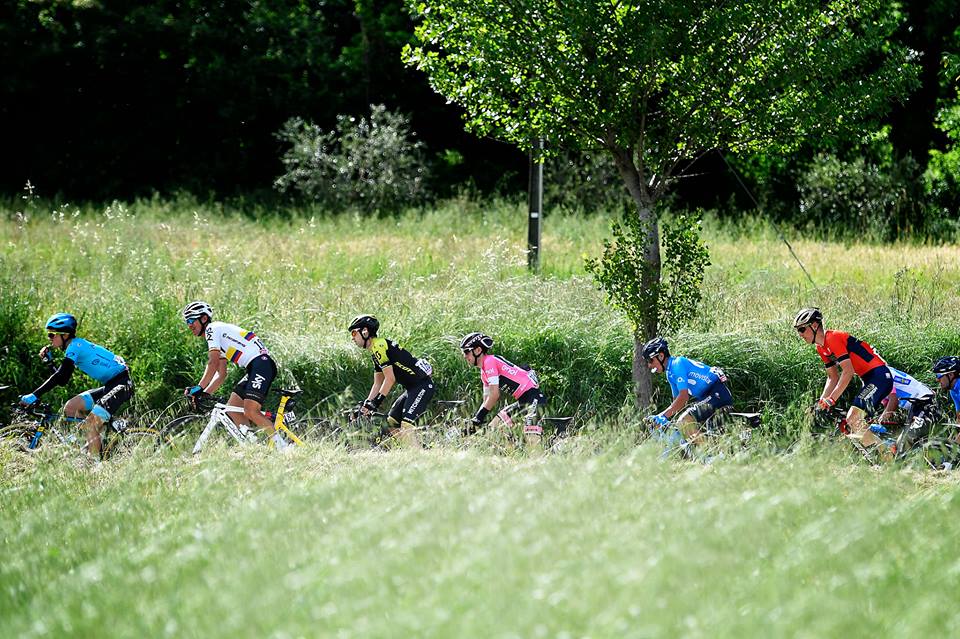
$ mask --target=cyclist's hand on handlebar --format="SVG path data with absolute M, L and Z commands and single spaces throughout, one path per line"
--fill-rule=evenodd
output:
M 195 385 L 184 389 L 184 395 L 189 396 L 196 396 L 203 393 L 203 388 L 199 385 Z
M 827 412 L 836 405 L 836 401 L 829 397 L 818 399 L 814 407 L 814 410 L 817 411 Z
M 37 395 L 31 394 L 24 395 L 20 397 L 19 402 L 22 406 L 28 406 L 32 405 L 38 401 Z
M 647 419 L 651 424 L 660 427 L 664 427 L 669 425 L 670 421 L 667 417 L 661 414 L 657 414 L 648 416 Z

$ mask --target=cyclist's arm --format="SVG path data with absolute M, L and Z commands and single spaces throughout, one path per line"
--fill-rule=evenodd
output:
M 853 365 L 849 358 L 838 361 L 837 366 L 841 369 L 838 378 L 834 387 L 823 397 L 828 397 L 835 402 L 840 398 L 855 376 Z M 837 373 L 834 368 L 832 376 L 837 377 Z M 828 377 L 830 370 L 828 368 Z
M 674 398 L 672 403 L 663 411 L 660 414 L 667 418 L 671 418 L 675 415 L 685 406 L 689 399 L 690 395 L 689 390 L 683 387 Z
M 382 367 L 382 372 L 375 374 L 375 378 L 374 389 L 371 390 L 372 396 L 368 399 L 373 399 L 378 393 L 384 397 L 388 395 L 396 381 L 394 370 L 392 365 L 386 365 Z M 380 382 L 379 389 L 377 386 L 377 379 L 379 375 Z
M 367 400 L 373 400 L 379 392 L 382 385 L 384 381 L 384 375 L 381 371 L 376 371 L 374 375 L 374 380 L 369 393 L 368 394 Z
M 55 372 L 32 393 L 38 398 L 53 388 L 57 386 L 66 384 L 70 379 L 75 369 L 75 362 L 69 358 L 64 358 Z
M 488 385 L 484 387 L 484 398 L 481 406 L 488 411 L 492 411 L 496 405 L 500 398 L 500 392 L 499 385 Z
M 211 394 L 216 392 L 225 380 L 226 374 L 226 359 L 222 357 L 219 350 L 210 350 L 208 353 L 208 360 L 204 374 L 199 383 L 204 392 Z M 213 378 L 216 374 L 216 379 Z
M 825 369 L 827 378 L 819 399 L 824 399 L 830 396 L 836 387 L 841 375 L 837 371 L 836 364 Z

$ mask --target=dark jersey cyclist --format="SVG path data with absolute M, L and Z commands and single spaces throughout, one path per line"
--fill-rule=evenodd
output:
M 895 392 L 893 375 L 886 362 L 869 344 L 845 332 L 824 329 L 822 312 L 816 308 L 806 308 L 799 311 L 794 321 L 794 326 L 800 336 L 808 343 L 814 345 L 826 368 L 827 380 L 815 408 L 822 411 L 828 410 L 834 406 L 855 376 L 859 376 L 863 384 L 861 391 L 853 401 L 847 415 L 847 422 L 851 437 L 862 440 L 863 446 L 879 445 L 882 441 L 869 429 L 864 415 L 882 410 L 884 401 Z
M 63 408 L 64 417 L 76 418 L 85 417 L 84 421 L 89 455 L 99 458 L 101 444 L 100 429 L 105 422 L 109 421 L 119 408 L 131 398 L 134 391 L 128 368 L 123 359 L 103 347 L 76 336 L 77 322 L 74 316 L 66 313 L 59 313 L 50 317 L 45 326 L 50 344 L 41 350 L 40 357 L 48 361 L 50 348 L 63 350 L 65 355 L 58 369 L 39 387 L 30 394 L 21 397 L 20 402 L 25 405 L 32 405 L 41 396 L 53 388 L 67 383 L 77 368 L 101 384 L 98 388 L 86 391 L 70 399 Z
M 460 341 L 460 349 L 467 363 L 480 369 L 480 375 L 483 388 L 483 401 L 471 421 L 471 426 L 475 428 L 482 425 L 499 400 L 501 389 L 509 392 L 518 403 L 525 408 L 524 437 L 528 446 L 539 447 L 542 442 L 542 427 L 539 423 L 539 415 L 546 403 L 546 399 L 539 386 L 539 381 L 534 371 L 514 364 L 503 358 L 489 353 L 494 343 L 492 338 L 482 333 L 472 331 Z M 502 411 L 495 419 L 509 423 L 509 415 Z
M 678 429 L 687 441 L 696 445 L 702 440 L 700 426 L 722 409 L 732 406 L 732 397 L 726 385 L 726 377 L 722 370 L 685 357 L 671 356 L 667 341 L 661 337 L 657 337 L 644 344 L 642 355 L 654 373 L 665 373 L 673 396 L 673 401 L 667 408 L 650 418 L 658 427 L 664 427 L 679 413 Z M 685 408 L 691 398 L 696 402 L 690 408 Z
M 354 318 L 348 326 L 353 342 L 359 347 L 370 351 L 374 367 L 374 380 L 367 398 L 357 407 L 360 413 L 367 415 L 379 408 L 395 384 L 399 383 L 404 391 L 395 401 L 388 412 L 387 421 L 393 427 L 399 427 L 401 441 L 419 448 L 419 439 L 416 434 L 415 423 L 424 412 L 435 392 L 431 365 L 425 360 L 414 356 L 395 342 L 377 335 L 380 323 L 374 316 L 361 315 Z
M 208 348 L 208 357 L 204 373 L 198 384 L 185 389 L 185 394 L 193 396 L 203 392 L 212 394 L 226 381 L 228 361 L 244 369 L 246 373 L 233 388 L 226 405 L 243 408 L 243 413 L 233 412 L 227 413 L 235 423 L 245 425 L 250 422 L 261 428 L 269 436 L 273 436 L 276 445 L 281 448 L 286 447 L 286 441 L 278 435 L 272 422 L 263 412 L 263 404 L 277 373 L 277 366 L 260 338 L 254 333 L 233 324 L 212 321 L 214 311 L 210 305 L 203 301 L 196 301 L 187 305 L 180 313 L 193 335 L 204 338 Z

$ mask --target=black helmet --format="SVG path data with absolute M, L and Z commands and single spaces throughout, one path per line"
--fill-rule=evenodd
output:
M 478 346 L 484 349 L 485 351 L 489 349 L 493 346 L 494 342 L 492 338 L 480 332 L 471 332 L 460 341 L 460 350 L 471 350 Z
M 819 308 L 815 308 L 805 308 L 800 310 L 794 320 L 794 327 L 798 328 L 809 325 L 814 322 L 819 322 L 822 326 L 823 316 Z
M 379 321 L 374 317 L 370 315 L 358 315 L 350 323 L 348 329 L 351 331 L 366 328 L 371 336 L 375 336 L 379 328 Z
M 662 337 L 658 336 L 645 343 L 642 350 L 642 355 L 647 361 L 651 361 L 658 353 L 665 353 L 669 354 L 668 342 Z
M 954 356 L 946 356 L 940 358 L 933 364 L 932 371 L 938 377 L 945 374 L 956 372 L 960 372 L 960 357 Z

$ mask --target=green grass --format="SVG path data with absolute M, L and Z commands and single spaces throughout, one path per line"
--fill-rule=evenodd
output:
M 954 246 L 843 244 L 789 238 L 818 285 L 812 288 L 772 229 L 754 224 L 749 233 L 707 223 L 712 260 L 701 314 L 673 340 L 674 350 L 726 368 L 739 406 L 766 408 L 766 437 L 745 454 L 706 466 L 659 460 L 656 445 L 636 445 L 637 419 L 629 412 L 631 332 L 582 271 L 582 253 L 597 254 L 610 220 L 557 215 L 545 219 L 543 273 L 533 277 L 525 271 L 523 209 L 515 203 L 452 201 L 433 211 L 376 219 L 282 211 L 262 220 L 197 202 L 153 200 L 99 209 L 10 204 L 0 222 L 0 383 L 31 389 L 44 373 L 32 356 L 43 343 L 42 321 L 54 311 L 70 310 L 82 318 L 81 333 L 116 350 L 130 361 L 141 406 L 162 404 L 200 375 L 204 345 L 186 331 L 176 312 L 186 301 L 204 296 L 224 319 L 258 331 L 282 365 L 281 383 L 300 383 L 307 403 L 322 408 L 358 398 L 370 387 L 370 361 L 350 343 L 344 325 L 359 311 L 380 315 L 386 334 L 433 361 L 441 396 L 479 400 L 477 373 L 465 366 L 452 342 L 467 331 L 484 330 L 497 338 L 499 352 L 539 370 L 556 414 L 583 408 L 599 412 L 564 452 L 541 458 L 447 451 L 350 454 L 316 445 L 287 454 L 213 446 L 198 458 L 163 456 L 111 460 L 94 471 L 52 448 L 29 457 L 0 450 L 0 622 L 3 636 L 537 637 L 952 636 L 960 631 L 954 596 L 960 586 L 960 480 L 949 474 L 868 468 L 844 445 L 815 445 L 805 433 L 803 410 L 824 380 L 820 361 L 789 324 L 798 305 L 820 304 L 830 324 L 872 341 L 890 361 L 933 384 L 926 367 L 937 355 L 960 352 L 960 332 L 949 312 L 960 304 L 960 251 Z M 80 375 L 58 398 L 86 387 Z
M 210 449 L 199 459 L 140 458 L 109 463 L 95 473 L 75 468 L 52 454 L 3 470 L 0 528 L 4 559 L 0 567 L 0 621 L 7 636 L 138 637 L 142 636 L 537 637 L 951 636 L 960 631 L 955 595 L 959 586 L 960 490 L 956 479 L 847 466 L 829 450 L 705 466 L 658 461 L 654 448 L 609 444 L 599 456 L 578 452 L 522 461 L 464 453 L 347 454 L 322 447 L 276 456 L 263 449 Z

